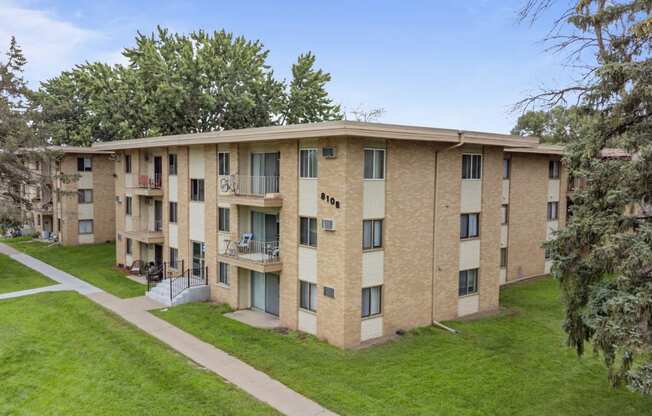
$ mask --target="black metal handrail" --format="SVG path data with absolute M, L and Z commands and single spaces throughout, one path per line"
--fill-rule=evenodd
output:
M 206 266 L 203 270 L 203 276 L 195 277 L 197 276 L 192 276 L 192 268 L 189 268 L 184 271 L 181 276 L 174 278 L 169 278 L 170 296 L 170 301 L 172 302 L 174 298 L 187 289 L 191 287 L 202 286 L 208 284 L 208 267 Z

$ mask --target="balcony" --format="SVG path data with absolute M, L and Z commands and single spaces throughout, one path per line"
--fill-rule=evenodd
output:
M 155 220 L 153 224 L 140 224 L 133 230 L 124 232 L 125 237 L 138 241 L 149 244 L 160 244 L 164 243 L 164 236 L 162 228 L 162 220 Z
M 136 184 L 133 184 L 130 188 L 134 194 L 138 195 L 147 196 L 163 196 L 162 185 L 162 176 L 160 173 L 156 173 L 152 176 L 144 175 L 139 175 Z
M 218 182 L 220 198 L 234 204 L 262 207 L 282 207 L 282 198 L 279 192 L 279 176 L 260 176 L 238 175 L 218 176 Z
M 243 238 L 238 239 L 235 235 L 230 235 L 223 239 L 223 244 L 220 244 L 220 250 L 218 253 L 218 260 L 225 263 L 234 265 L 263 273 L 274 272 L 278 272 L 282 270 L 282 265 L 280 260 L 279 241 L 259 241 Z

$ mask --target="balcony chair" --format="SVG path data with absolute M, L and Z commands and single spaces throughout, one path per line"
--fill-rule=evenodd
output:
M 253 238 L 253 233 L 245 232 L 247 233 L 242 233 L 241 239 L 238 243 L 238 249 L 241 250 L 246 250 L 250 248 L 251 242 Z

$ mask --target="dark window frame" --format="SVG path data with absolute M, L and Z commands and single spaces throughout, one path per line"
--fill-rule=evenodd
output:
M 463 240 L 479 238 L 480 236 L 480 213 L 465 213 L 460 215 L 460 239 Z M 470 219 L 472 216 L 476 216 L 476 227 L 475 234 L 471 234 L 471 223 Z
M 168 154 L 168 175 L 171 176 L 176 176 L 178 173 L 178 157 L 176 153 L 170 153 L 172 154 Z
M 133 240 L 130 238 L 126 238 L 125 243 L 125 251 L 126 255 L 132 255 L 133 253 Z
M 368 318 L 381 315 L 383 311 L 382 303 L 383 301 L 383 285 L 374 286 L 362 288 L 361 313 L 361 318 Z M 378 305 L 377 311 L 373 311 L 372 304 L 372 292 L 377 290 L 378 296 Z M 365 311 L 365 297 L 369 298 L 366 303 L 368 307 Z
M 550 221 L 557 221 L 559 218 L 559 202 L 557 201 L 552 201 L 547 203 L 547 220 Z M 552 209 L 553 205 L 556 208 Z
M 175 201 L 169 201 L 169 223 L 174 224 L 176 224 L 178 220 L 178 203 Z
M 223 232 L 230 232 L 230 208 L 218 207 L 218 231 Z
M 132 173 L 132 159 L 131 155 L 124 154 L 125 166 L 125 173 L 128 174 Z
M 226 263 L 222 262 L 218 262 L 218 272 L 217 281 L 218 283 L 223 285 L 228 286 L 230 285 L 229 280 L 229 265 Z
M 386 160 L 386 149 L 372 148 L 365 148 L 363 158 L 363 179 L 370 180 L 385 180 Z
M 500 268 L 507 268 L 508 260 L 508 248 L 506 247 L 501 247 L 500 250 Z
M 191 201 L 198 202 L 204 202 L 205 198 L 205 183 L 204 179 L 191 179 Z
M 549 163 L 549 179 L 560 179 L 561 164 L 559 160 L 550 160 Z
M 301 148 L 299 154 L 299 177 L 303 179 L 311 179 L 318 178 L 318 148 Z
M 93 203 L 93 190 L 91 189 L 78 189 L 78 204 L 86 204 Z M 85 195 L 87 195 L 87 191 L 89 193 L 90 197 L 89 201 L 85 199 Z
M 482 154 L 474 153 L 466 153 L 462 155 L 462 180 L 481 180 L 483 172 L 483 161 Z
M 94 232 L 94 223 L 92 219 L 80 219 L 82 220 L 78 220 L 78 234 L 81 235 L 86 235 L 93 234 Z M 90 223 L 90 231 L 86 232 L 81 232 L 80 227 L 81 227 L 81 223 Z
M 511 159 L 503 159 L 503 179 L 510 179 L 511 175 Z
M 221 176 L 225 176 L 230 175 L 230 152 L 218 152 L 218 175 Z
M 77 157 L 77 171 L 80 172 L 92 172 L 92 158 L 89 156 L 79 156 L 81 157 Z M 87 166 L 86 161 L 88 161 L 88 165 Z
M 169 250 L 169 267 L 177 270 L 179 258 L 178 257 L 178 248 L 170 247 Z
M 384 238 L 384 219 L 369 219 L 367 220 L 363 220 L 363 224 L 362 245 L 363 250 L 371 250 L 383 248 Z M 370 227 L 369 241 L 367 241 L 366 237 L 366 230 L 367 226 Z M 379 242 L 377 244 L 377 233 L 378 229 L 380 233 Z M 380 226 L 379 230 L 376 225 L 379 223 Z
M 316 248 L 318 243 L 317 236 L 317 218 L 313 217 L 305 217 L 301 216 L 299 219 L 300 223 L 299 230 L 299 244 L 303 246 L 309 247 Z
M 125 199 L 125 215 L 133 216 L 133 198 L 130 196 L 126 196 Z
M 459 271 L 458 286 L 458 296 L 461 297 L 478 294 L 479 290 L 479 268 L 475 268 L 471 269 L 463 270 Z M 470 288 L 469 281 L 469 273 L 474 271 L 474 280 L 472 289 Z
M 317 284 L 308 281 L 300 280 L 299 291 L 299 306 L 301 309 L 313 312 L 317 312 Z M 314 305 L 313 302 L 313 294 L 314 296 Z

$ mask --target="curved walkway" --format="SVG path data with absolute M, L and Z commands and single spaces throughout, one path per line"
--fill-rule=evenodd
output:
M 58 282 L 58 285 L 3 294 L 2 299 L 49 291 L 66 290 L 76 291 L 117 314 L 127 321 L 156 338 L 200 365 L 212 371 L 226 380 L 282 413 L 291 416 L 317 416 L 336 415 L 318 404 L 227 353 L 195 337 L 148 312 L 153 309 L 158 309 L 164 306 L 144 296 L 127 299 L 121 299 L 30 256 L 20 252 L 0 242 L 0 252 Z

